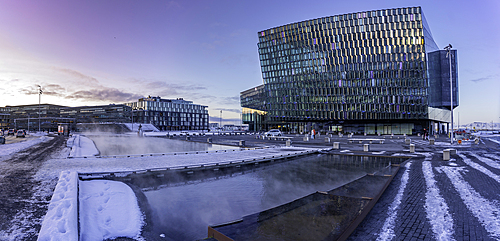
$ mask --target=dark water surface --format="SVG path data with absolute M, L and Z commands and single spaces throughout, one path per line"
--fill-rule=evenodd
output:
M 376 157 L 344 156 L 319 154 L 296 158 L 289 161 L 258 168 L 252 170 L 202 181 L 191 181 L 184 184 L 169 185 L 168 183 L 154 189 L 142 188 L 153 214 L 145 237 L 158 237 L 158 240 L 199 240 L 207 237 L 207 230 L 208 226 L 236 220 L 248 215 L 287 203 L 317 191 L 328 191 L 359 178 L 368 173 L 372 173 L 382 169 L 392 162 L 400 163 L 400 159 Z
M 239 149 L 239 147 L 226 146 L 206 143 L 200 143 L 167 139 L 168 138 L 152 137 L 139 137 L 134 135 L 130 136 L 122 135 L 85 135 L 93 141 L 100 152 L 100 156 L 113 155 L 130 155 L 139 154 L 162 153 L 182 152 L 201 151 L 208 151 L 230 149 Z

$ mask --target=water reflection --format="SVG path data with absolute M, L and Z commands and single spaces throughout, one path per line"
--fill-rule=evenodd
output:
M 200 151 L 207 151 L 229 149 L 240 149 L 237 147 L 225 146 L 213 144 L 192 142 L 173 140 L 165 138 L 155 137 L 144 137 L 117 135 L 85 135 L 93 140 L 100 153 L 101 156 L 110 155 L 131 155 L 138 154 L 161 153 L 181 152 Z
M 194 240 L 206 238 L 207 226 L 239 219 L 244 216 L 284 204 L 317 191 L 327 191 L 343 185 L 359 178 L 366 174 L 378 171 L 390 164 L 394 159 L 388 158 L 328 155 L 313 155 L 295 159 L 290 161 L 267 166 L 235 176 L 224 176 L 205 181 L 173 186 L 163 185 L 161 190 L 143 189 L 149 205 L 153 213 L 150 229 L 145 236 L 158 237 L 162 234 L 166 235 L 166 240 Z

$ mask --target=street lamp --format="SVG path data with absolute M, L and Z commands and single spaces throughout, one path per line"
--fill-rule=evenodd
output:
M 39 120 L 38 118 L 39 126 L 39 130 L 37 131 L 41 132 L 41 112 L 40 108 L 41 102 L 41 94 L 43 93 L 42 88 L 40 85 L 37 85 L 39 89 L 39 103 L 38 110 Z
M 453 144 L 453 94 L 452 67 L 452 51 L 451 53 L 452 45 L 450 44 L 444 48 L 447 52 L 447 55 L 446 55 L 449 60 L 450 76 L 450 101 L 451 119 L 451 128 L 450 143 Z

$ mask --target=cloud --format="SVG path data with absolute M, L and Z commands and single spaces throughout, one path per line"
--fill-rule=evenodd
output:
M 84 74 L 78 71 L 70 69 L 64 68 L 57 68 L 55 67 L 53 68 L 65 74 L 73 77 L 77 79 L 81 80 L 81 84 L 89 86 L 93 86 L 100 85 L 99 81 L 95 78 Z
M 101 101 L 122 102 L 135 101 L 144 96 L 131 93 L 127 93 L 117 89 L 113 88 L 108 88 L 106 89 L 98 89 L 78 91 L 66 96 L 65 99 L 78 99 L 84 101 Z
M 470 80 L 471 81 L 477 83 L 477 82 L 481 82 L 487 80 L 494 79 L 492 78 L 496 78 L 499 76 L 497 75 L 489 75 L 489 76 L 478 78 Z

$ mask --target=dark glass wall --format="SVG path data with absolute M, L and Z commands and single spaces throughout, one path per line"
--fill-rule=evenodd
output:
M 430 87 L 429 100 L 429 106 L 437 108 L 443 108 L 450 109 L 450 64 L 446 49 L 428 53 L 429 64 L 428 62 L 429 70 L 429 83 Z M 457 50 L 451 50 L 451 61 L 453 93 L 453 105 L 455 109 L 459 104 L 458 77 Z

